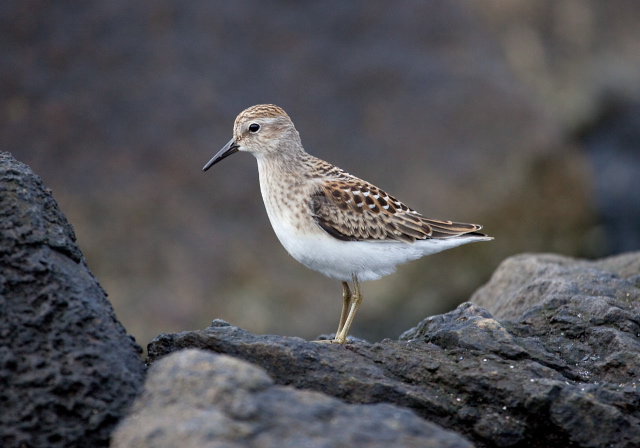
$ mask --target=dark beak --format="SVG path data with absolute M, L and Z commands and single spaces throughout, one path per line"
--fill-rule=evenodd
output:
M 203 167 L 203 171 L 207 171 L 210 167 L 227 157 L 231 155 L 239 150 L 239 146 L 233 138 Z

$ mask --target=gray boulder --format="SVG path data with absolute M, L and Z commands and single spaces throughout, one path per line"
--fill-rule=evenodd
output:
M 472 448 L 471 444 L 460 436 L 422 419 L 409 410 L 387 404 L 363 405 L 351 405 L 322 393 L 299 390 L 293 387 L 276 385 L 264 370 L 239 359 L 197 350 L 183 350 L 169 356 L 154 364 L 146 381 L 144 394 L 138 399 L 131 414 L 115 432 L 112 448 L 174 448 L 253 447 L 258 448 L 371 447 Z
M 29 168 L 6 153 L 0 155 L 0 447 L 99 447 L 108 445 L 110 435 L 117 421 L 127 412 L 142 384 L 144 377 L 144 365 L 140 357 L 141 350 L 117 320 L 105 293 L 90 272 L 76 243 L 73 229 L 59 209 L 49 190 L 45 189 L 40 179 Z

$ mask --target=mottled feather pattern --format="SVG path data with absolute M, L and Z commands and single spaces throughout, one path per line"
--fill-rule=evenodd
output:
M 203 167 L 204 171 L 230 155 L 240 151 L 252 153 L 257 159 L 261 191 L 268 216 L 277 237 L 291 256 L 304 265 L 325 275 L 343 282 L 343 307 L 338 330 L 332 343 L 344 344 L 356 311 L 363 300 L 358 281 L 375 280 L 393 272 L 397 265 L 471 242 L 492 240 L 478 231 L 482 226 L 426 218 L 377 187 L 307 153 L 304 149 L 298 132 L 286 113 L 276 105 L 253 105 L 241 113 L 235 121 L 233 138 Z M 352 281 L 354 289 L 352 294 L 347 281 Z
M 411 242 L 432 238 L 448 238 L 470 233 L 479 236 L 483 234 L 474 233 L 481 229 L 481 225 L 452 222 L 426 218 L 397 199 L 371 184 L 347 173 L 337 167 L 316 159 L 321 165 L 316 167 L 315 173 L 321 173 L 319 189 L 311 196 L 310 208 L 319 226 L 336 238 L 348 241 L 394 241 Z
M 268 118 L 285 117 L 290 120 L 290 118 L 286 112 L 281 108 L 275 105 L 269 104 L 264 104 L 260 105 L 257 105 L 247 109 L 237 116 L 235 123 L 241 123 L 248 120 L 252 118 Z

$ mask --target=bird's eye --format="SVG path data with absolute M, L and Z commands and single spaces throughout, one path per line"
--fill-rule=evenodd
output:
M 260 129 L 260 125 L 256 123 L 252 123 L 249 127 L 249 131 L 252 133 L 257 133 Z

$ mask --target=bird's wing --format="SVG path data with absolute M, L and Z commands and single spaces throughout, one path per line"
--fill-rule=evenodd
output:
M 323 180 L 312 196 L 310 204 L 311 211 L 318 225 L 328 233 L 338 239 L 350 241 L 395 241 L 410 242 L 432 238 L 449 238 L 472 233 L 478 236 L 486 236 L 476 232 L 481 229 L 481 225 L 454 222 L 427 218 L 406 206 L 395 198 L 369 183 L 341 171 L 339 177 Z

